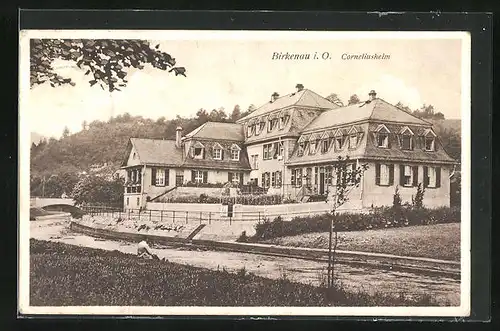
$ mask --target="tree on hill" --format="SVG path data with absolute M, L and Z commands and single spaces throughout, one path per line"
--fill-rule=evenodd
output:
M 123 178 L 115 178 L 111 181 L 99 176 L 90 175 L 82 177 L 74 187 L 73 191 L 71 192 L 71 196 L 75 201 L 77 205 L 88 204 L 100 204 L 121 205 L 123 202 L 123 188 L 124 182 Z
M 99 84 L 102 89 L 106 89 L 110 92 L 120 91 L 119 87 L 125 87 L 127 83 L 127 68 L 143 69 L 145 64 L 149 64 L 154 68 L 174 73 L 178 75 L 186 76 L 186 69 L 182 67 L 176 67 L 176 60 L 169 54 L 159 50 L 159 44 L 152 49 L 149 42 L 145 40 L 82 39 L 30 39 L 30 83 L 31 87 L 47 82 L 53 87 L 65 84 L 76 85 L 70 78 L 66 78 L 57 74 L 52 66 L 53 61 L 57 59 L 72 61 L 81 69 L 85 70 L 85 74 L 90 76 L 89 85 L 93 86 Z
M 351 95 L 348 101 L 348 105 L 351 105 L 360 103 L 360 101 L 359 97 L 355 94 L 354 94 L 352 95 Z
M 326 99 L 338 106 L 341 107 L 345 106 L 344 105 L 344 104 L 337 94 L 335 93 L 331 93 L 330 95 L 326 97 Z

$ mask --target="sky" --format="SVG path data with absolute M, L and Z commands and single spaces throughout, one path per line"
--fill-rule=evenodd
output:
M 250 104 L 259 106 L 269 101 L 273 91 L 283 95 L 294 92 L 296 84 L 301 83 L 305 87 L 325 97 L 334 92 L 346 103 L 350 95 L 357 94 L 361 100 L 367 99 L 370 90 L 375 90 L 378 97 L 394 104 L 400 101 L 413 109 L 419 108 L 424 104 L 432 104 L 437 112 L 442 112 L 446 118 L 460 118 L 461 106 L 461 39 L 346 39 L 312 40 L 302 39 L 248 40 L 244 39 L 216 40 L 202 38 L 198 40 L 151 40 L 151 45 L 160 44 L 160 49 L 172 55 L 177 60 L 177 65 L 185 67 L 187 78 L 146 66 L 143 70 L 129 70 L 127 87 L 120 92 L 109 93 L 98 86 L 90 87 L 88 83 L 89 77 L 72 62 L 55 61 L 53 65 L 59 74 L 73 79 L 77 85 L 52 88 L 48 84 L 32 87 L 25 106 L 21 111 L 28 113 L 30 131 L 49 137 L 60 137 L 66 125 L 72 133 L 81 130 L 83 121 L 107 120 L 112 116 L 128 113 L 154 119 L 161 117 L 192 116 L 201 108 L 210 110 L 222 107 L 230 114 L 237 103 L 245 111 Z M 390 54 L 390 60 L 342 60 L 343 54 L 362 54 Z M 273 60 L 273 52 L 301 54 L 310 54 L 310 60 Z M 327 51 L 330 58 L 323 60 L 320 56 Z M 311 59 L 316 51 L 319 59 Z

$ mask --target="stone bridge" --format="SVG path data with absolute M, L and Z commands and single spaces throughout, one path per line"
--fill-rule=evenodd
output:
M 35 198 L 30 198 L 30 207 L 44 208 L 50 206 L 60 206 L 64 205 L 69 206 L 74 206 L 76 202 L 72 199 L 56 198 L 43 198 L 33 197 Z

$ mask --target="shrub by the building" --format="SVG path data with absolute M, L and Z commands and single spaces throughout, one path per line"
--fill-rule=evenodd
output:
M 273 221 L 266 219 L 256 224 L 256 234 L 250 239 L 254 241 L 286 236 L 291 236 L 305 233 L 320 232 L 325 232 L 329 231 L 332 217 L 334 226 L 336 231 L 355 231 L 387 228 L 417 225 L 426 225 L 444 223 L 460 222 L 460 209 L 456 208 L 449 208 L 445 207 L 436 209 L 418 208 L 411 206 L 403 206 L 399 208 L 388 207 L 374 208 L 370 213 L 362 214 L 346 213 L 333 216 L 329 213 L 315 216 L 296 217 L 289 221 L 283 221 L 281 217 L 277 217 Z

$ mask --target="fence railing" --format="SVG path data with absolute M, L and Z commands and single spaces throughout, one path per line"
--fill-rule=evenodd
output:
M 130 221 L 146 221 L 158 223 L 177 223 L 190 224 L 194 223 L 199 224 L 211 224 L 214 222 L 225 222 L 231 224 L 234 222 L 260 222 L 267 219 L 271 221 L 280 215 L 285 221 L 294 217 L 311 215 L 312 214 L 319 214 L 328 212 L 327 206 L 324 210 L 318 210 L 314 211 L 308 210 L 289 212 L 243 211 L 234 211 L 222 210 L 218 212 L 214 211 L 192 210 L 187 211 L 171 210 L 151 210 L 131 209 L 123 210 L 114 208 L 98 207 L 92 207 L 88 206 L 81 209 L 86 213 L 92 216 L 101 216 Z

